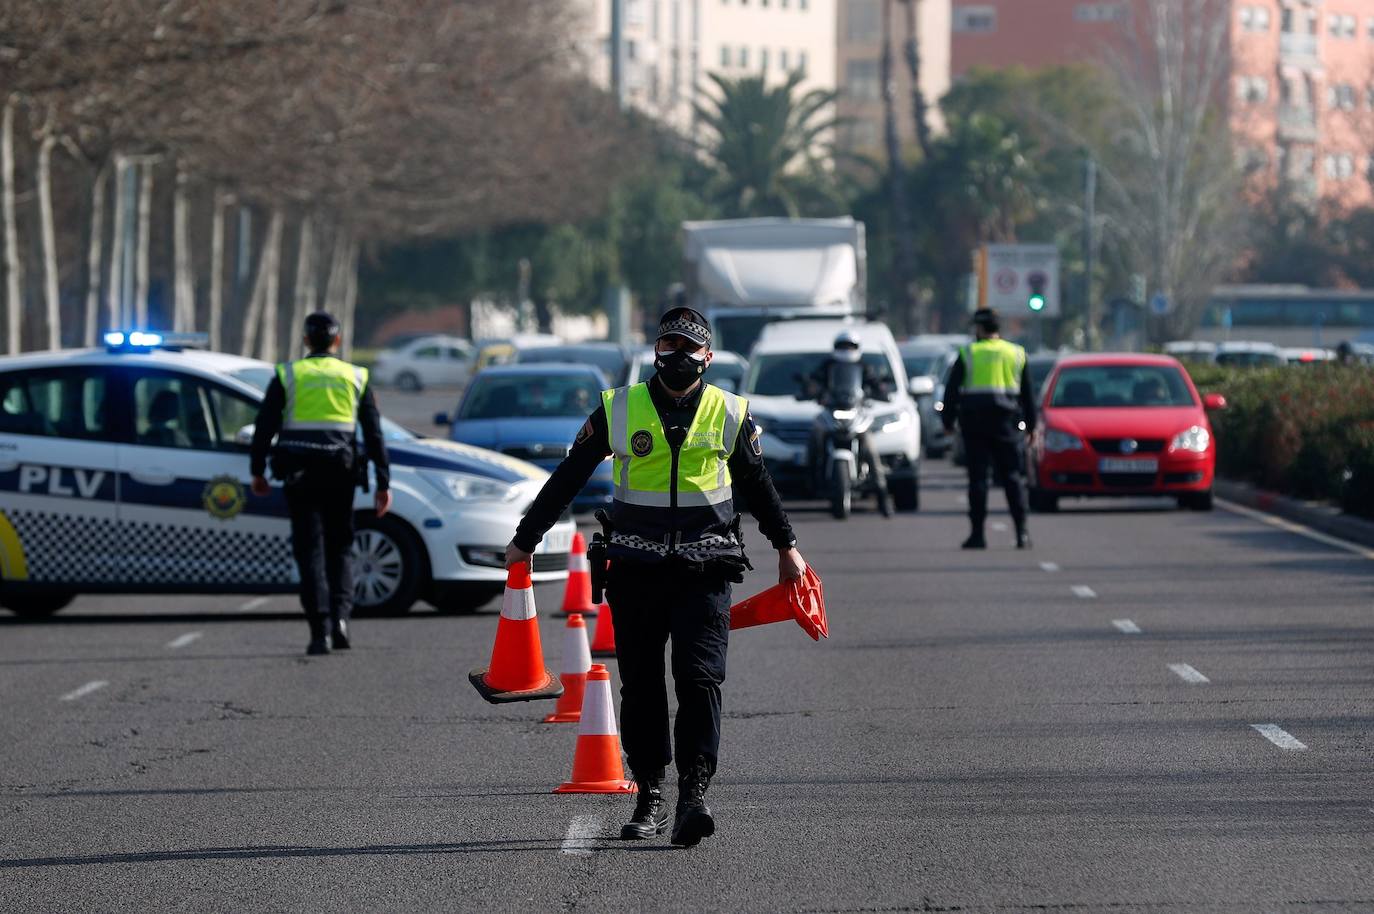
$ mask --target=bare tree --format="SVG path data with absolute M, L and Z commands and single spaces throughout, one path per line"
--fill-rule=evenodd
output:
M 932 157 L 932 134 L 930 125 L 929 108 L 921 82 L 921 60 L 918 23 L 920 0 L 900 0 L 904 8 L 905 23 L 904 56 L 910 81 L 910 87 L 914 128 L 916 139 L 924 157 L 928 160 Z
M 896 112 L 896 93 L 892 47 L 894 40 L 892 8 L 894 0 L 882 0 L 882 51 L 880 63 L 880 76 L 882 84 L 889 207 L 893 218 L 894 271 L 899 298 L 894 304 L 901 312 L 910 330 L 924 330 L 924 315 L 920 314 L 916 284 L 916 255 L 914 231 L 910 210 L 910 200 Z
M 193 329 L 196 312 L 190 231 L 190 205 L 187 189 L 188 177 L 183 167 L 177 163 L 173 201 L 174 311 L 173 326 L 176 331 L 187 331 Z
M 7 350 L 10 355 L 17 354 L 21 347 L 21 316 L 23 309 L 23 286 L 17 234 L 14 140 L 14 122 L 18 100 L 11 94 L 5 102 L 0 122 L 0 208 L 3 212 L 5 242 L 4 255 L 6 278 L 6 306 Z
M 102 259 L 104 240 L 105 199 L 107 192 L 109 167 L 102 163 L 93 179 L 91 193 L 89 231 L 87 250 L 87 286 L 84 313 L 83 344 L 88 347 L 96 345 L 98 328 L 100 295 L 102 284 Z
M 223 345 L 222 331 L 223 319 L 224 267 L 224 229 L 227 210 L 232 198 L 218 187 L 214 192 L 212 214 L 210 253 L 210 266 L 208 300 L 208 344 L 212 350 L 220 350 Z

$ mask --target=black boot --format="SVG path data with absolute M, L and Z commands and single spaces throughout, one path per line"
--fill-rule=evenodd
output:
M 975 528 L 969 537 L 962 543 L 961 548 L 967 550 L 976 550 L 986 549 L 987 545 L 981 528 Z
M 1017 529 L 1016 538 L 1016 544 L 1018 549 L 1032 549 L 1032 544 L 1031 539 L 1026 529 L 1024 527 Z
M 621 829 L 621 840 L 642 840 L 654 838 L 667 832 L 669 820 L 666 804 L 661 791 L 661 776 L 649 779 L 636 779 L 637 791 L 637 800 L 631 820 Z
M 675 819 L 671 836 L 671 844 L 688 848 L 697 845 L 701 840 L 714 834 L 715 825 L 711 810 L 705 805 L 704 797 L 709 785 L 711 775 L 708 763 L 699 759 L 679 778 L 679 788 Z
M 348 624 L 346 620 L 342 619 L 334 619 L 332 623 L 331 632 L 332 650 L 347 650 L 351 648 L 348 631 Z
M 330 653 L 330 640 L 326 630 L 325 621 L 321 618 L 310 618 L 309 622 L 311 638 L 306 650 L 306 655 L 324 655 Z

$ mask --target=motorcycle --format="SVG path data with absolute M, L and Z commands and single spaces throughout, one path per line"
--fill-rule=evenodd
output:
M 854 497 L 874 492 L 878 495 L 880 509 L 885 516 L 892 516 L 892 504 L 875 454 L 866 437 L 874 422 L 874 411 L 865 393 L 862 364 L 837 364 L 831 368 L 828 387 L 821 396 L 822 409 L 813 426 L 812 471 L 821 492 L 828 493 L 832 515 L 837 519 L 846 519 L 851 512 Z

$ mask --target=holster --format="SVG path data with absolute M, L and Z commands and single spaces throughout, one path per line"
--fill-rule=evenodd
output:
M 586 553 L 589 565 L 591 586 L 591 600 L 594 605 L 599 605 L 603 602 L 605 589 L 607 582 L 608 562 L 607 553 L 612 526 L 610 519 L 604 510 L 598 510 L 594 515 L 603 528 L 602 532 L 594 532 Z
M 355 445 L 354 450 L 354 468 L 356 476 L 357 486 L 365 493 L 370 492 L 369 467 L 370 462 L 366 452 Z

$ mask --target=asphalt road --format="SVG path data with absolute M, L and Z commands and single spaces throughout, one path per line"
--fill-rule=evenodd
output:
M 695 850 L 612 840 L 631 805 L 627 798 L 551 795 L 570 772 L 576 726 L 538 724 L 548 705 L 485 705 L 464 678 L 488 653 L 496 615 L 357 621 L 352 654 L 304 658 L 305 628 L 286 598 L 84 598 L 45 624 L 0 619 L 0 911 L 204 910 L 973 911 L 1374 911 L 1374 629 L 1370 559 L 1228 510 L 1196 515 L 1149 502 L 1070 508 L 1035 521 L 1036 550 L 1015 552 L 1008 531 L 993 529 L 988 553 L 965 555 L 957 475 L 931 467 L 922 514 L 886 521 L 867 511 L 840 525 L 815 509 L 794 512 L 803 551 L 826 581 L 832 638 L 815 644 L 790 624 L 737 632 L 732 642 L 721 770 L 709 796 L 720 832 Z M 545 646 L 558 650 L 558 621 L 542 619 Z M 771 583 L 765 567 L 738 590 L 749 594 Z M 558 588 L 539 590 L 541 609 L 556 609 Z M 755 532 L 753 556 L 764 567 L 768 556 Z

